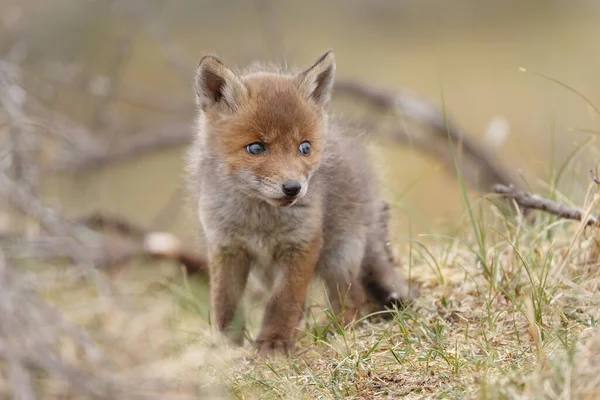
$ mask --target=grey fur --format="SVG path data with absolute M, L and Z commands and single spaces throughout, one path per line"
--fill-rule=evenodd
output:
M 374 172 L 371 168 L 366 137 L 359 132 L 344 131 L 333 119 L 324 114 L 325 134 L 325 148 L 321 162 L 309 177 L 306 194 L 292 207 L 277 207 L 253 195 L 243 187 L 245 180 L 234 179 L 228 172 L 223 160 L 211 150 L 203 114 L 201 109 L 198 118 L 198 133 L 187 154 L 188 185 L 196 205 L 204 239 L 209 248 L 227 247 L 244 249 L 252 263 L 251 273 L 256 274 L 269 287 L 276 286 L 287 259 L 294 251 L 307 245 L 315 231 L 322 231 L 323 243 L 316 269 L 317 275 L 324 279 L 331 299 L 340 287 L 345 287 L 359 276 L 367 291 L 380 303 L 385 306 L 409 297 L 408 289 L 403 279 L 395 275 L 382 239 L 387 237 L 387 232 L 382 232 L 381 216 L 383 203 L 379 196 Z M 261 70 L 255 64 L 251 69 L 251 74 L 260 74 Z

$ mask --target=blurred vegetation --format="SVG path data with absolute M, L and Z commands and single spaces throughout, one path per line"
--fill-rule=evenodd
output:
M 9 385 L 36 378 L 36 388 L 50 398 L 65 396 L 74 388 L 101 398 L 164 398 L 171 389 L 194 398 L 214 388 L 213 396 L 289 396 L 382 398 L 389 396 L 465 398 L 476 392 L 482 398 L 565 398 L 598 394 L 600 362 L 592 353 L 598 347 L 599 287 L 597 232 L 585 230 L 583 225 L 543 215 L 531 223 L 503 215 L 475 190 L 466 202 L 454 172 L 438 159 L 406 143 L 393 142 L 373 132 L 377 167 L 393 212 L 391 237 L 403 271 L 415 278 L 424 293 L 414 309 L 398 311 L 389 325 L 372 323 L 334 332 L 326 341 L 323 329 L 310 315 L 298 358 L 273 364 L 250 361 L 215 345 L 209 331 L 206 285 L 183 275 L 170 264 L 126 263 L 144 252 L 139 241 L 147 232 L 135 226 L 171 232 L 195 249 L 196 217 L 186 203 L 182 186 L 184 142 L 176 138 L 194 123 L 192 76 L 200 56 L 211 51 L 233 66 L 260 59 L 304 66 L 329 47 L 335 49 L 338 77 L 400 92 L 408 90 L 440 106 L 464 129 L 466 138 L 482 145 L 523 181 L 514 183 L 569 205 L 583 205 L 587 213 L 598 207 L 588 172 L 598 162 L 599 115 L 592 105 L 600 103 L 599 56 L 600 6 L 596 0 L 458 0 L 282 1 L 114 0 L 0 0 L 0 77 L 14 76 L 16 83 L 0 81 L 0 101 L 9 98 L 34 110 L 25 124 L 17 118 L 0 119 L 0 143 L 16 143 L 23 148 L 0 148 L 0 355 L 9 367 L 0 366 L 0 394 L 10 393 Z M 106 150 L 150 132 L 171 134 L 177 145 L 84 169 L 80 157 Z M 63 216 L 99 211 L 126 217 L 135 238 L 110 240 Z M 396 127 L 400 122 L 354 102 L 336 98 L 333 110 L 347 117 L 368 117 Z M 105 274 L 87 264 L 102 265 L 113 246 L 123 269 Z M 58 269 L 20 255 L 37 252 L 64 257 Z M 19 219 L 3 206 L 9 203 L 34 220 L 12 231 Z M 75 135 L 75 151 L 65 152 L 56 142 Z M 406 132 L 414 135 L 428 127 L 406 124 Z M 576 346 L 582 344 L 582 368 L 576 369 Z M 257 328 L 257 307 L 250 318 L 251 329 Z
M 147 20 L 157 21 L 178 46 L 188 64 L 189 76 L 170 66 L 148 25 L 131 28 L 139 16 L 126 14 L 139 7 L 136 1 L 117 3 L 109 1 L 1 1 L 4 24 L 17 26 L 15 35 L 23 35 L 28 46 L 25 68 L 37 77 L 52 62 L 78 65 L 85 72 L 110 76 L 119 42 L 128 29 L 135 29 L 131 45 L 124 56 L 118 73 L 121 80 L 165 92 L 165 99 L 173 94 L 191 96 L 191 74 L 198 59 L 206 52 L 215 52 L 231 65 L 240 65 L 257 58 L 304 65 L 326 48 L 335 48 L 339 77 L 355 78 L 390 88 L 409 88 L 439 104 L 442 90 L 448 112 L 474 136 L 483 139 L 488 124 L 499 115 L 510 123 L 510 137 L 494 152 L 533 184 L 550 179 L 549 161 L 559 165 L 586 135 L 568 128 L 590 128 L 597 117 L 579 99 L 562 88 L 532 74 L 519 72 L 519 66 L 544 73 L 583 91 L 592 101 L 599 100 L 600 84 L 596 76 L 600 62 L 596 50 L 600 26 L 597 22 L 600 9 L 593 1 L 457 1 L 330 1 L 278 2 L 265 0 L 247 1 L 145 1 L 142 6 Z M 47 190 L 62 203 L 82 209 L 110 209 L 144 223 L 154 218 L 177 193 L 181 176 L 180 149 L 171 149 L 103 168 L 86 176 L 51 182 Z M 394 202 L 395 220 L 402 235 L 406 235 L 409 218 L 416 231 L 436 231 L 441 223 L 452 223 L 463 211 L 454 178 L 434 160 L 404 146 L 385 146 L 381 154 L 387 175 L 384 186 L 403 197 Z M 97 101 L 79 89 L 58 86 L 51 107 L 85 124 L 93 120 Z M 161 113 L 120 102 L 114 105 L 132 128 L 109 133 L 118 136 L 129 135 L 164 118 Z M 171 217 L 167 228 L 181 233 L 189 232 L 188 217 L 180 214 L 175 227 Z M 581 192 L 585 186 L 572 179 L 564 179 L 565 188 Z M 577 159 L 584 171 L 594 165 L 592 156 Z M 193 123 L 190 112 L 181 111 L 180 122 Z M 335 111 L 345 112 L 341 105 Z

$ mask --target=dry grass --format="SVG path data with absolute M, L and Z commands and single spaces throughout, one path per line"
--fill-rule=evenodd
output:
M 424 294 L 411 310 L 396 313 L 391 323 L 364 324 L 326 339 L 305 338 L 298 355 L 292 360 L 237 368 L 233 394 L 244 399 L 248 390 L 265 390 L 276 399 L 301 390 L 301 398 L 539 398 L 579 398 L 600 389 L 599 382 L 587 379 L 600 371 L 597 354 L 590 351 L 596 342 L 578 343 L 594 333 L 598 313 L 600 275 L 595 237 L 582 234 L 576 225 L 560 222 L 551 224 L 546 217 L 531 227 L 496 217 L 486 221 L 478 219 L 484 230 L 486 266 L 479 264 L 469 245 L 473 241 L 463 234 L 453 238 L 437 238 L 435 247 L 423 247 L 415 243 L 412 270 Z M 575 368 L 574 360 L 588 369 Z M 571 355 L 582 346 L 576 359 Z
M 86 347 L 60 331 L 61 327 L 40 320 L 35 328 L 53 340 L 44 347 L 59 361 L 83 371 L 80 379 L 96 379 L 96 386 L 109 385 L 111 390 L 98 389 L 96 398 L 149 398 L 173 398 L 175 393 L 192 398 L 547 398 L 596 398 L 600 389 L 600 337 L 596 329 L 600 299 L 600 269 L 595 232 L 576 223 L 558 220 L 541 214 L 533 225 L 501 214 L 487 199 L 472 204 L 477 229 L 474 233 L 468 220 L 455 236 L 421 237 L 409 243 L 395 243 L 405 275 L 409 273 L 421 287 L 422 297 L 409 309 L 393 312 L 392 320 L 367 320 L 345 330 L 323 324 L 322 300 L 311 308 L 298 349 L 290 359 L 254 360 L 248 346 L 244 349 L 227 349 L 212 339 L 208 322 L 206 286 L 184 278 L 169 265 L 134 265 L 112 278 L 113 296 L 99 295 L 93 282 L 81 281 L 64 268 L 19 265 L 42 297 L 101 349 L 96 361 L 85 354 Z M 80 393 L 83 398 L 91 398 L 89 389 L 47 367 L 36 365 L 39 372 L 30 378 L 40 398 L 64 398 L 70 393 Z M 0 372 L 0 393 L 9 394 L 9 368 Z M 252 336 L 256 333 L 259 308 L 253 308 Z M 34 345 L 22 340 L 16 348 L 25 351 Z M 595 206 L 595 197 L 588 208 Z

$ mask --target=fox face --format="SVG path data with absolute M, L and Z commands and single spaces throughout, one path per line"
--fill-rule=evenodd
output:
M 333 53 L 329 51 L 324 54 L 310 67 L 304 71 L 294 75 L 264 72 L 239 76 L 214 56 L 205 56 L 200 62 L 196 76 L 196 92 L 204 138 L 205 151 L 213 156 L 227 175 L 244 194 L 258 198 L 278 207 L 292 206 L 308 192 L 311 176 L 319 167 L 324 147 L 327 123 L 327 108 L 330 100 L 335 68 Z

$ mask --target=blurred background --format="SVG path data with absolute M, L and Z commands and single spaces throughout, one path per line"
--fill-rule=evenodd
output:
M 132 392 L 149 391 L 147 398 L 171 398 L 184 382 L 207 389 L 215 387 L 214 380 L 199 384 L 199 375 L 214 372 L 210 364 L 227 356 L 219 346 L 211 346 L 207 288 L 204 280 L 188 280 L 181 265 L 205 278 L 206 262 L 196 240 L 197 220 L 183 187 L 184 168 L 183 153 L 193 135 L 194 113 L 193 74 L 202 55 L 213 52 L 233 68 L 259 59 L 306 67 L 327 49 L 335 49 L 337 77 L 332 107 L 343 123 L 357 124 L 368 131 L 381 184 L 392 211 L 391 236 L 394 251 L 402 246 L 399 268 L 410 271 L 414 262 L 426 294 L 424 304 L 435 313 L 441 291 L 447 292 L 442 272 L 466 277 L 468 271 L 480 271 L 472 249 L 464 259 L 455 260 L 458 242 L 469 244 L 472 227 L 465 223 L 466 207 L 455 167 L 455 147 L 460 174 L 477 211 L 491 209 L 476 202 L 497 183 L 510 184 L 581 208 L 600 154 L 596 142 L 600 127 L 600 2 L 596 0 L 331 0 L 327 1 L 223 0 L 0 0 L 0 362 L 0 397 L 35 399 L 33 386 L 47 398 L 72 398 L 71 389 L 100 398 L 128 398 Z M 539 263 L 542 252 L 559 251 L 553 242 L 531 250 L 531 263 Z M 431 242 L 414 256 L 407 239 Z M 261 308 L 254 307 L 249 332 L 257 330 Z M 148 262 L 156 255 L 179 262 Z M 232 382 L 228 368 L 223 367 L 224 382 Z M 427 355 L 426 382 L 432 376 Z M 584 309 L 595 303 L 586 296 Z M 455 232 L 466 225 L 467 236 Z M 450 236 L 422 237 L 431 233 Z
M 411 92 L 440 107 L 443 97 L 447 114 L 464 129 L 465 136 L 488 150 L 503 166 L 541 191 L 572 152 L 594 136 L 590 132 L 598 129 L 598 114 L 575 93 L 534 73 L 542 73 L 580 91 L 593 103 L 600 104 L 600 47 L 600 4 L 593 0 L 495 0 L 314 1 L 230 0 L 212 1 L 186 0 L 168 1 L 142 0 L 0 0 L 0 58 L 10 63 L 23 90 L 23 105 L 49 133 L 36 142 L 35 158 L 42 163 L 36 173 L 37 185 L 47 201 L 75 214 L 103 210 L 122 215 L 145 226 L 190 235 L 196 227 L 181 190 L 183 161 L 182 155 L 193 121 L 192 74 L 202 54 L 214 52 L 231 66 L 240 66 L 254 60 L 268 60 L 306 66 L 328 48 L 335 49 L 338 79 L 355 80 L 384 89 Z M 381 142 L 373 132 L 384 189 L 390 194 L 398 235 L 405 236 L 410 223 L 412 232 L 432 232 L 454 224 L 465 210 L 455 175 L 446 164 L 406 143 Z M 586 147 L 563 179 L 559 188 L 578 197 L 589 185 L 588 170 L 594 167 L 596 152 Z M 334 111 L 352 116 L 370 113 L 364 104 L 335 101 Z M 149 151 L 128 152 L 129 147 L 144 147 L 144 137 L 159 137 L 159 144 L 146 142 Z M 121 155 L 110 155 L 110 150 L 125 149 Z

